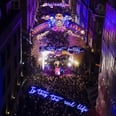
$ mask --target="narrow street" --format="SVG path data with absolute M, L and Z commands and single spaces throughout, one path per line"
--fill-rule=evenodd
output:
M 18 99 L 15 105 L 14 110 L 12 114 L 14 116 L 68 116 L 87 116 L 92 108 L 93 110 L 95 105 L 95 101 L 97 94 L 90 98 L 89 94 L 91 90 L 91 88 L 95 88 L 95 92 L 97 89 L 97 76 L 94 75 L 94 70 L 91 74 L 91 67 L 93 60 L 89 61 L 90 56 L 92 60 L 93 54 L 90 50 L 88 45 L 86 45 L 87 40 L 86 39 L 86 31 L 79 25 L 75 21 L 70 13 L 70 9 L 68 4 L 64 3 L 43 3 L 38 10 L 39 14 L 37 13 L 35 26 L 31 30 L 31 43 L 32 41 L 31 50 L 31 54 L 28 54 L 26 60 L 24 69 L 25 73 L 26 80 L 24 80 L 20 90 Z

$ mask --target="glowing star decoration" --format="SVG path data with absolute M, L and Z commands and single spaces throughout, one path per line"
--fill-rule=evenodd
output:
M 40 88 L 33 86 L 32 86 L 30 91 L 28 93 L 32 95 L 35 94 L 39 95 L 45 98 L 48 98 L 52 101 L 56 102 L 60 102 L 60 101 L 64 103 L 64 105 L 74 108 L 75 108 L 81 112 L 81 113 L 88 112 L 88 108 L 84 105 L 80 104 L 77 104 L 77 103 L 73 101 L 69 101 L 65 99 L 62 97 L 52 94 L 49 94 L 51 93 Z

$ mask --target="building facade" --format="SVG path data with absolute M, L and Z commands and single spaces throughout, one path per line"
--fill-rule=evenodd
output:
M 12 10 L 12 4 L 11 0 L 6 0 L 8 1 L 0 2 L 1 6 L 0 5 L 1 12 L 0 27 L 0 111 L 2 112 L 3 116 L 6 115 L 10 115 L 11 111 L 13 107 L 13 103 L 14 103 L 17 96 L 19 86 L 21 82 L 20 79 L 20 65 L 22 58 L 21 47 L 22 49 L 22 33 L 21 35 L 22 27 L 22 19 L 21 12 L 18 10 Z
M 99 111 L 100 116 L 116 116 L 116 83 L 116 20 L 116 1 L 114 0 L 109 0 L 107 3 L 106 9 L 106 13 L 105 18 L 103 30 L 102 45 L 102 51 L 101 64 L 101 68 L 99 76 L 98 86 L 99 92 L 98 92 L 99 94 L 97 100 L 97 106 L 96 106 L 98 113 Z
M 96 78 L 98 78 L 99 70 L 100 59 L 101 53 L 102 34 L 103 26 L 104 21 L 105 13 L 106 0 L 102 1 L 98 0 L 78 0 L 77 3 L 77 7 L 76 11 L 78 18 L 78 24 L 79 24 L 84 28 L 86 32 L 86 36 L 85 38 L 87 46 L 90 48 L 90 54 L 87 56 L 91 58 L 91 61 L 87 61 L 89 60 L 85 61 L 88 62 L 89 66 L 86 67 L 88 68 L 90 77 L 93 76 Z M 95 86 L 95 90 L 94 88 L 91 88 L 91 91 L 94 91 L 93 95 L 88 94 L 88 97 L 90 97 L 90 101 L 94 107 L 96 105 L 97 91 L 97 83 Z M 92 95 L 93 97 L 93 102 L 92 99 Z
M 103 24 L 104 19 L 105 11 L 106 0 L 101 2 L 100 0 L 99 1 L 97 0 L 78 0 L 77 4 L 77 8 L 78 22 L 86 31 L 87 33 L 87 43 L 92 49 L 93 47 L 95 51 L 99 49 L 98 48 L 100 49 L 101 43 L 102 34 Z
M 26 55 L 29 54 L 30 54 L 31 48 L 31 43 L 32 45 L 31 38 L 31 30 L 34 26 L 35 24 L 35 20 L 36 12 L 37 8 L 38 0 L 20 0 L 20 7 L 22 14 L 22 39 L 23 37 L 22 46 L 23 56 L 22 56 L 24 60 L 24 62 L 27 61 L 26 57 L 30 57 Z
M 22 13 L 23 22 L 21 23 L 23 23 L 22 30 L 25 35 L 28 36 L 28 32 L 29 33 L 31 28 L 33 28 L 34 24 L 34 19 L 36 14 L 34 13 L 36 13 L 37 1 L 38 0 L 24 0 L 26 1 L 22 0 L 20 2 Z
M 12 8 L 15 9 L 20 9 L 21 4 L 20 0 L 12 0 Z

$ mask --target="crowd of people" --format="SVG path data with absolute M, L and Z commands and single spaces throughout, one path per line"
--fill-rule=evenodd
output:
M 42 45 L 47 44 L 47 46 L 57 47 L 62 46 L 68 47 L 69 44 L 68 39 L 67 37 L 69 36 L 65 33 L 67 32 L 57 32 L 50 30 L 50 32 L 45 36 L 47 37 L 42 38 L 41 41 Z M 44 38 L 45 38 L 45 39 L 44 40 Z
M 46 99 L 43 97 L 35 94 L 31 95 L 28 93 L 30 86 L 36 86 L 54 94 L 61 96 L 66 99 L 70 101 L 76 101 L 74 102 L 83 104 L 89 108 L 90 108 L 90 104 L 88 99 L 87 90 L 88 87 L 91 86 L 92 83 L 88 77 L 88 72 L 84 71 L 86 72 L 82 74 L 76 74 L 69 76 L 64 75 L 60 76 L 53 76 L 43 75 L 41 72 L 40 74 L 39 69 L 38 72 L 34 71 L 31 72 L 33 72 L 32 74 L 27 76 L 27 80 L 25 84 L 23 85 L 21 93 L 19 99 L 19 101 L 13 114 L 15 116 L 87 116 L 87 113 L 82 113 L 78 110 L 65 105 L 61 102 L 54 102 L 52 101 L 48 98 Z M 36 69 L 37 70 L 33 64 L 34 67 L 31 68 L 34 70 Z
M 25 62 L 23 71 L 23 75 L 27 80 L 23 85 L 21 89 L 21 90 L 17 104 L 15 106 L 12 116 L 87 116 L 87 113 L 81 113 L 78 109 L 72 108 L 63 104 L 62 102 L 55 102 L 50 100 L 49 98 L 45 99 L 44 97 L 37 95 L 29 95 L 28 91 L 30 86 L 36 86 L 56 95 L 58 95 L 70 101 L 75 101 L 76 103 L 80 103 L 85 105 L 88 109 L 92 106 L 91 105 L 88 98 L 87 89 L 91 87 L 96 83 L 97 83 L 97 78 L 92 75 L 89 74 L 89 71 L 86 65 L 88 65 L 88 62 L 83 62 L 76 70 L 73 75 L 63 75 L 59 76 L 51 75 L 43 75 L 41 68 L 41 67 L 38 66 L 34 57 L 32 57 L 28 56 L 27 60 L 25 60 Z

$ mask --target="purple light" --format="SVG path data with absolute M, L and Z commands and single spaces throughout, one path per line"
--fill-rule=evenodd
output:
M 47 92 L 41 89 L 37 89 L 37 94 L 43 96 L 44 98 L 48 97 L 49 93 L 50 92 Z
M 77 106 L 77 110 L 78 109 L 82 112 L 80 113 L 86 112 L 89 110 L 86 108 L 87 107 L 80 104 Z
M 75 102 L 66 101 L 65 99 L 64 104 L 71 107 L 75 107 L 76 106 Z
M 63 98 L 52 94 L 51 96 L 50 94 L 50 99 L 53 101 L 59 102 L 59 101 L 63 100 Z
M 30 92 L 29 90 L 29 94 L 33 94 L 37 92 L 36 87 L 34 86 L 32 86 Z
M 40 6 L 44 7 L 49 6 L 51 8 L 55 7 L 53 6 L 65 7 L 69 7 L 69 4 L 63 3 L 44 3 L 44 4 Z
M 27 93 L 31 94 L 35 94 L 36 92 L 36 94 L 41 96 L 45 98 L 51 98 L 49 99 L 56 102 L 60 102 L 61 101 L 66 105 L 70 107 L 73 107 L 79 110 L 80 110 L 81 113 L 86 112 L 88 112 L 88 108 L 84 105 L 80 104 L 75 103 L 77 102 L 71 101 L 73 102 L 63 99 L 65 98 L 52 94 L 49 93 L 49 92 L 34 86 L 32 86 L 30 91 Z

